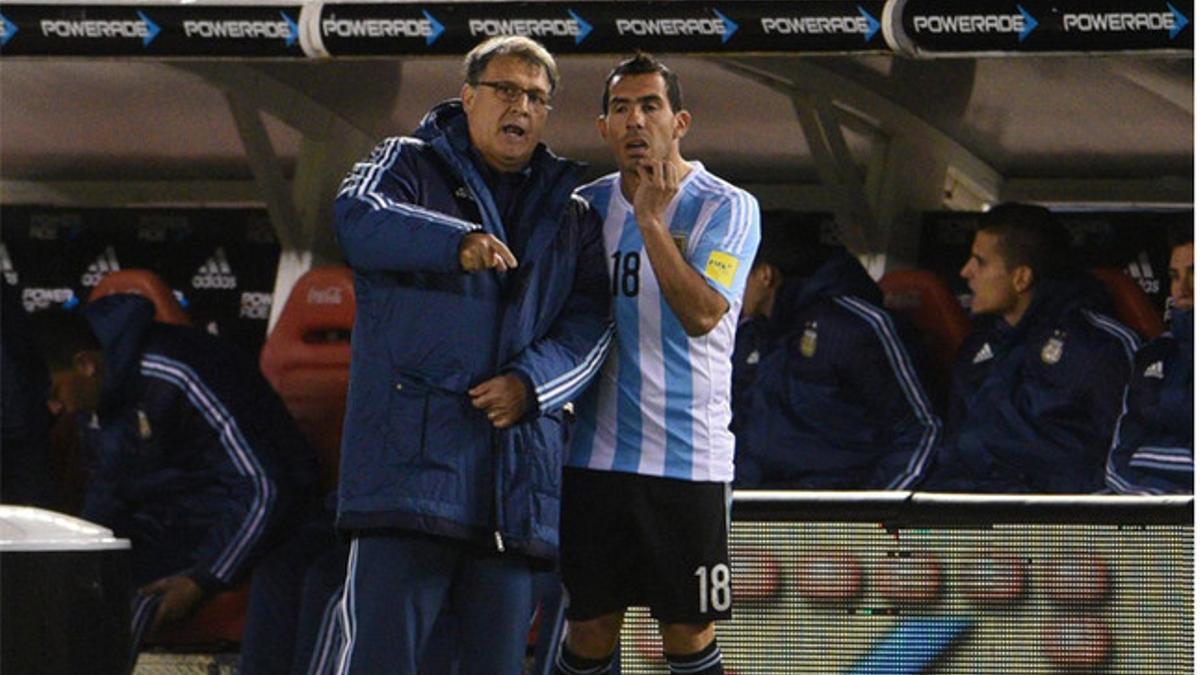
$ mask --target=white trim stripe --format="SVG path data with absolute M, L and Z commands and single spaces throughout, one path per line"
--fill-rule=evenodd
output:
M 343 640 L 339 656 L 338 666 L 336 671 L 337 675 L 348 675 L 354 649 L 357 630 L 355 600 L 356 590 L 354 585 L 356 580 L 359 548 L 359 537 L 352 539 L 347 566 L 347 575 L 339 605 Z
M 932 412 L 907 351 L 899 339 L 889 316 L 877 308 L 857 298 L 849 296 L 839 296 L 833 300 L 866 321 L 879 339 L 898 382 L 917 419 L 926 428 L 904 472 L 890 482 L 886 489 L 907 489 L 920 477 L 940 433 L 941 422 Z
M 1160 491 L 1135 485 L 1124 478 L 1118 471 L 1115 462 L 1115 454 L 1119 446 L 1121 427 L 1128 413 L 1128 398 L 1130 389 L 1127 384 L 1122 400 L 1122 409 L 1114 428 L 1113 438 L 1105 468 L 1106 483 L 1120 494 L 1158 494 Z
M 587 363 L 599 349 L 601 344 L 615 329 L 615 324 L 610 321 L 606 326 L 605 330 L 598 340 L 597 343 L 582 362 L 570 370 L 542 384 L 535 387 L 535 392 L 540 395 L 570 379 L 576 375 L 579 370 L 587 368 Z
M 538 404 L 541 409 L 548 410 L 564 404 L 577 394 L 582 385 L 587 383 L 600 369 L 611 346 L 615 332 L 615 327 L 611 323 L 602 334 L 599 340 L 583 362 L 568 372 L 570 378 L 551 388 L 538 393 Z
M 225 408 L 201 378 L 187 365 L 160 355 L 144 354 L 141 363 L 141 371 L 143 375 L 165 381 L 180 388 L 192 404 L 217 434 L 219 440 L 239 474 L 250 478 L 255 492 L 247 517 L 216 561 L 211 571 L 215 577 L 225 582 L 231 581 L 233 573 L 265 531 L 269 514 L 276 497 L 274 487 L 251 447 L 244 437 L 236 420 Z
M 310 659 L 307 675 L 330 675 L 330 667 L 334 664 L 333 656 L 339 652 L 337 638 L 339 634 L 338 617 L 343 589 L 339 588 L 331 596 L 322 614 L 322 621 L 318 631 L 318 641 Z
M 456 218 L 435 211 L 396 201 L 378 190 L 379 183 L 400 156 L 400 150 L 403 145 L 419 142 L 413 139 L 398 137 L 394 137 L 385 141 L 375 149 L 368 161 L 356 163 L 340 188 L 338 194 L 338 198 L 349 196 L 362 200 L 370 205 L 373 210 L 385 210 L 395 212 L 405 216 L 421 218 L 434 223 L 465 231 L 475 231 L 483 229 L 481 225 Z
M 1116 337 L 1121 343 L 1126 353 L 1127 359 L 1132 362 L 1140 343 L 1139 338 L 1126 326 L 1108 317 L 1091 310 L 1084 310 L 1083 313 L 1090 323 Z

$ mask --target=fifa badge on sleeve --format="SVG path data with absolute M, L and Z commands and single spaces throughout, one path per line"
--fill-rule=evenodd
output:
M 1063 354 L 1065 335 L 1062 331 L 1055 331 L 1054 335 L 1050 337 L 1044 345 L 1041 351 L 1041 358 L 1044 363 L 1048 365 L 1053 365 L 1057 363 L 1061 360 Z

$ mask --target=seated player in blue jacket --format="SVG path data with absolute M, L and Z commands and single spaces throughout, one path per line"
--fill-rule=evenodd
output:
M 1114 445 L 1110 454 L 1106 476 L 1108 486 L 1116 492 L 1134 494 L 1192 493 L 1194 477 L 1193 414 L 1193 271 L 1194 250 L 1193 236 L 1189 225 L 1174 234 L 1174 242 L 1169 263 L 1171 286 L 1170 330 L 1147 344 L 1137 353 L 1131 378 L 1125 394 L 1124 412 L 1118 422 Z
M 736 465 L 735 485 L 746 488 L 861 489 L 906 489 L 918 482 L 939 439 L 941 422 L 923 388 L 914 354 L 915 341 L 899 330 L 892 315 L 881 307 L 882 293 L 856 258 L 840 250 L 807 277 L 784 279 L 780 270 L 789 263 L 771 264 L 772 257 L 787 249 L 766 240 L 749 278 L 734 357 Z
M 132 581 L 139 590 L 133 605 L 134 654 L 143 633 L 189 617 L 209 594 L 243 580 L 260 554 L 285 531 L 315 511 L 316 456 L 250 356 L 199 329 L 153 322 L 154 305 L 139 295 L 118 294 L 87 304 L 79 314 L 64 312 L 56 319 L 50 358 L 54 364 L 72 363 L 90 390 L 81 396 L 83 447 L 90 466 L 82 516 L 132 540 Z
M 1071 267 L 1068 235 L 1047 209 L 1031 205 L 1003 204 L 984 214 L 962 273 L 972 292 L 973 328 L 961 347 L 952 377 L 946 435 L 924 490 L 1002 493 L 1091 493 L 1103 488 L 1105 460 L 1138 340 L 1134 332 L 1099 311 L 1109 303 L 1099 282 Z

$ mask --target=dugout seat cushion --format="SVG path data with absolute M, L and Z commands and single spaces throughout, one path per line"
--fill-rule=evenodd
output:
M 884 304 L 886 308 L 906 317 L 919 333 L 930 368 L 929 374 L 931 393 L 939 401 L 944 400 L 957 351 L 970 330 L 970 321 L 960 303 L 943 280 L 932 272 L 919 269 L 894 270 L 884 275 L 878 283 L 884 295 Z
M 350 338 L 356 308 L 352 272 L 346 267 L 321 267 L 309 271 L 298 280 L 262 350 L 260 364 L 263 374 L 279 394 L 301 430 L 317 451 L 323 491 L 336 489 L 341 436 L 349 380 Z
M 1156 312 L 1152 302 L 1137 283 L 1120 269 L 1112 268 L 1096 268 L 1091 270 L 1092 275 L 1104 284 L 1113 303 L 1115 318 L 1138 333 L 1143 340 L 1150 340 L 1159 336 L 1164 330 L 1164 323 L 1160 312 Z

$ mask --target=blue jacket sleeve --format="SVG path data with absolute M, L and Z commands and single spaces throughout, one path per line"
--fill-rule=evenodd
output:
M 149 401 L 171 400 L 171 405 L 153 404 L 151 425 L 164 427 L 171 424 L 172 433 L 163 439 L 164 447 L 179 449 L 191 446 L 186 456 L 205 462 L 220 490 L 219 502 L 204 509 L 211 513 L 212 520 L 207 536 L 192 553 L 193 568 L 187 573 L 208 590 L 229 586 L 245 576 L 267 532 L 278 518 L 278 486 L 259 459 L 259 450 L 249 442 L 238 421 L 205 381 L 190 370 L 175 370 L 143 360 L 143 374 L 148 376 L 143 398 Z
M 855 362 L 844 372 L 864 403 L 864 409 L 872 411 L 880 433 L 879 441 L 881 450 L 867 487 L 877 489 L 912 489 L 921 479 L 940 440 L 943 423 L 932 407 L 919 375 L 919 369 L 906 343 L 899 334 L 891 316 L 877 307 L 853 297 L 840 297 L 838 303 L 862 319 L 870 328 L 855 350 Z
M 1147 494 L 1192 493 L 1194 477 L 1194 451 L 1192 446 L 1191 397 L 1190 384 L 1191 377 L 1171 377 L 1183 373 L 1162 373 L 1163 360 L 1155 361 L 1155 355 L 1145 355 L 1144 351 L 1138 355 L 1131 381 L 1125 392 L 1122 412 L 1117 424 L 1106 468 L 1106 483 L 1115 492 L 1125 494 Z
M 521 352 L 505 369 L 520 372 L 534 388 L 530 414 L 544 414 L 560 409 L 583 391 L 599 371 L 612 345 L 615 329 L 611 319 L 611 298 L 600 222 L 594 211 L 574 196 L 572 208 L 580 209 L 583 229 L 570 296 L 549 332 Z
M 382 142 L 367 160 L 356 164 L 341 185 L 334 206 L 335 235 L 351 267 L 359 271 L 435 272 L 449 273 L 461 271 L 458 255 L 459 244 L 466 233 L 481 229 L 480 225 L 446 215 L 424 205 L 418 175 L 417 140 L 395 137 Z

